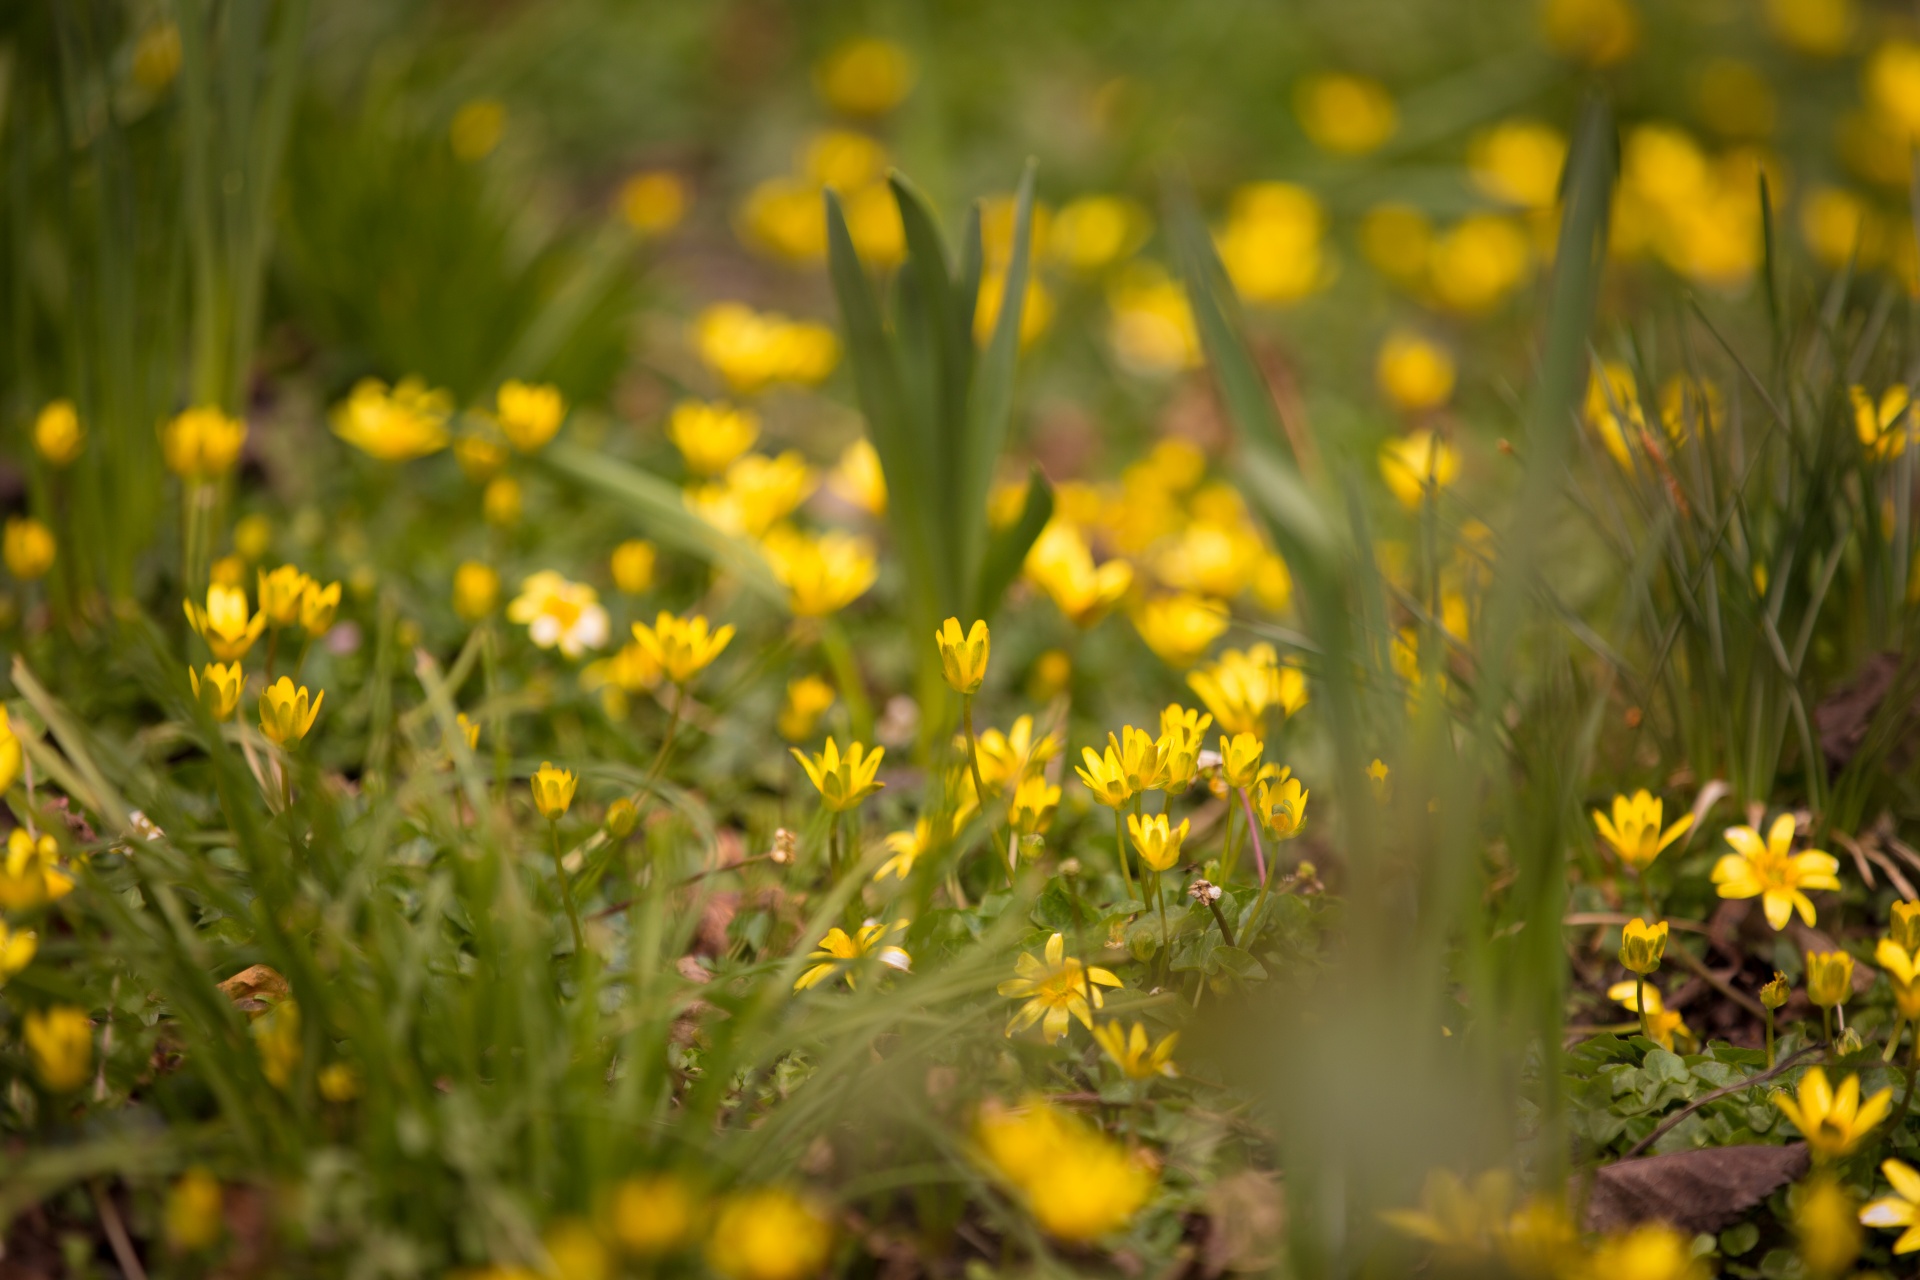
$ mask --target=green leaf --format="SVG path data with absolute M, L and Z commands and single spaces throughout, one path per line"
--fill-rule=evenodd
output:
M 1011 525 L 991 536 L 981 569 L 974 605 L 974 616 L 991 620 L 1005 593 L 1019 573 L 1029 550 L 1052 516 L 1054 505 L 1053 490 L 1036 466 L 1030 474 L 1026 500 L 1019 518 Z
M 960 544 L 964 558 L 964 581 L 974 582 L 985 555 L 986 502 L 994 468 L 1006 442 L 1011 414 L 1012 394 L 1029 273 L 1035 161 L 1028 159 L 1017 193 L 1012 250 L 993 332 L 980 365 L 965 450 L 956 473 L 958 482 Z

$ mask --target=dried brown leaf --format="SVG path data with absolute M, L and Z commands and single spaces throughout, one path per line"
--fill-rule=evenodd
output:
M 1803 1174 L 1810 1161 L 1804 1142 L 1780 1146 L 1744 1145 L 1694 1150 L 1619 1162 L 1597 1170 L 1589 1195 L 1586 1217 L 1587 1230 L 1609 1232 L 1647 1221 L 1661 1220 L 1690 1233 L 1718 1231 L 1779 1187 Z

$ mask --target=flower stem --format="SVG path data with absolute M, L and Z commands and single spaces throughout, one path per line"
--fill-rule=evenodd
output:
M 1216 921 L 1226 945 L 1233 948 L 1236 944 L 1235 937 L 1221 909 L 1217 900 L 1209 898 L 1207 904 Z
M 584 955 L 584 942 L 582 930 L 568 875 L 564 865 L 556 821 L 550 819 L 549 824 L 552 841 L 552 853 L 563 902 L 569 920 L 575 951 L 576 959 Z
M 1220 878 L 1221 884 L 1230 884 L 1237 868 L 1237 852 L 1234 842 L 1234 825 L 1235 811 L 1232 790 L 1228 791 Z
M 1635 983 L 1635 1000 L 1640 1026 L 1641 1034 L 1651 1040 L 1651 1032 L 1644 1000 L 1644 975 L 1636 974 Z
M 978 761 L 977 743 L 972 714 L 973 696 L 963 694 L 963 724 L 967 744 L 969 765 L 982 818 L 987 820 L 991 842 L 997 860 L 1000 850 L 1007 848 L 1007 841 L 1002 838 L 999 824 L 989 817 L 988 799 Z M 1014 873 L 1010 860 L 1004 868 L 1010 889 L 1014 888 Z
M 1775 1021 L 1773 1009 L 1765 1009 L 1766 1064 L 1768 1071 L 1772 1069 L 1775 1063 Z
M 1120 809 L 1117 805 L 1114 809 L 1116 838 L 1116 855 L 1128 899 L 1132 901 L 1136 895 L 1130 871 L 1123 817 Z
M 1823 1039 L 1828 1048 L 1830 1054 L 1834 1044 L 1832 1033 L 1832 1009 L 1828 1006 L 1822 1006 L 1823 1030 Z

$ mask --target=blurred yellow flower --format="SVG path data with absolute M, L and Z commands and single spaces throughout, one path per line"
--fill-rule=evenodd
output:
M 1889 39 L 1876 46 L 1866 63 L 1863 73 L 1865 95 L 1869 104 L 1901 138 L 1910 139 L 1920 132 L 1920 45 L 1904 39 Z
M 156 94 L 165 89 L 177 76 L 182 59 L 182 50 L 178 28 L 173 22 L 158 22 L 142 31 L 134 47 L 131 68 L 135 82 L 149 93 Z
M 660 236 L 673 229 L 683 218 L 690 201 L 686 183 L 680 176 L 670 171 L 658 170 L 637 173 L 627 179 L 619 189 L 617 201 L 621 215 L 632 229 L 644 236 Z
M 1110 316 L 1107 339 L 1118 363 L 1129 372 L 1145 376 L 1165 376 L 1198 366 L 1202 360 L 1199 339 L 1185 291 L 1156 264 L 1137 260 L 1118 273 L 1106 290 Z
M 730 1194 L 720 1201 L 707 1239 L 706 1260 L 726 1280 L 801 1280 L 818 1274 L 827 1262 L 834 1236 L 832 1223 L 808 1201 L 783 1188 L 766 1188 Z
M 1144 863 L 1157 872 L 1164 872 L 1172 868 L 1179 860 L 1182 844 L 1190 828 L 1190 819 L 1183 819 L 1178 827 L 1171 827 L 1165 813 L 1144 816 L 1131 814 L 1127 815 L 1126 826 L 1130 841 Z
M 877 780 L 877 772 L 885 753 L 885 748 L 877 746 L 869 750 L 857 741 L 852 743 L 843 757 L 834 737 L 829 737 L 820 753 L 810 757 L 795 748 L 789 749 L 821 796 L 823 804 L 828 810 L 837 813 L 852 809 L 868 796 L 883 788 L 887 784 Z
M 1236 290 L 1246 300 L 1257 303 L 1280 304 L 1295 301 L 1320 288 L 1332 275 L 1321 245 L 1327 217 L 1318 198 L 1304 187 L 1282 182 L 1262 182 L 1244 185 L 1233 194 L 1226 223 L 1215 236 L 1220 258 Z
M 1019 1193 L 1033 1217 L 1047 1233 L 1060 1241 L 1090 1243 L 1125 1226 L 1153 1194 L 1159 1176 L 1149 1157 L 1126 1149 L 1081 1119 L 1038 1098 L 1019 1109 L 992 1103 L 983 1106 L 976 1119 L 974 1137 L 985 1163 Z
M 1650 1037 L 1655 1043 L 1670 1051 L 1674 1050 L 1676 1036 L 1686 1040 L 1692 1040 L 1692 1033 L 1679 1012 L 1665 1008 L 1660 991 L 1652 984 L 1628 980 L 1609 986 L 1607 996 L 1631 1012 L 1637 1010 L 1637 997 L 1644 1000 L 1644 1009 Z
M 222 1189 L 218 1180 L 205 1168 L 196 1166 L 187 1170 L 169 1189 L 164 1208 L 164 1231 L 169 1247 L 179 1252 L 194 1252 L 209 1248 L 219 1241 L 225 1226 Z
M 1033 737 L 1033 716 L 1023 715 L 1016 719 L 1010 729 L 1004 733 L 996 727 L 988 727 L 977 736 L 977 751 L 982 779 L 990 792 L 1000 791 L 1013 781 L 1036 775 L 1058 751 L 1058 743 L 1051 734 L 1043 735 L 1037 742 Z
M 570 808 L 577 786 L 577 774 L 557 767 L 544 760 L 540 767 L 530 778 L 529 783 L 536 809 L 544 819 L 553 822 L 564 816 Z
M 1599 67 L 1611 66 L 1623 60 L 1633 52 L 1638 42 L 1640 25 L 1638 14 L 1629 0 L 1545 0 L 1541 8 L 1542 29 L 1549 46 L 1563 56 Z
M 1212 642 L 1225 632 L 1231 620 L 1225 606 L 1201 596 L 1183 592 L 1151 598 L 1134 611 L 1133 622 L 1142 639 L 1157 656 L 1177 669 L 1185 669 L 1201 659 Z
M 654 582 L 657 560 L 657 549 L 650 541 L 643 539 L 628 539 L 617 545 L 610 558 L 610 569 L 617 589 L 628 595 L 638 595 L 648 590 Z
M 798 453 L 790 450 L 772 458 L 750 452 L 729 466 L 723 483 L 702 486 L 686 493 L 686 505 L 714 526 L 728 532 L 759 538 L 801 505 L 817 486 L 817 476 Z
M 1882 1229 L 1899 1229 L 1904 1231 L 1891 1248 L 1896 1256 L 1920 1251 L 1920 1171 L 1898 1159 L 1887 1159 L 1880 1167 L 1894 1194 L 1873 1201 L 1860 1210 L 1858 1220 L 1861 1224 Z
M 1162 759 L 1161 785 L 1172 794 L 1186 791 L 1197 770 L 1199 756 L 1204 747 L 1204 735 L 1214 717 L 1175 704 L 1170 704 L 1162 710 L 1160 724 L 1161 732 L 1157 743 Z
M 1043 774 L 1035 774 L 1023 778 L 1017 785 L 1009 811 L 1009 822 L 1018 834 L 1025 836 L 1044 834 L 1049 828 L 1057 810 L 1062 795 L 1061 788 L 1048 782 Z
M 626 713 L 626 702 L 609 694 L 635 694 L 658 687 L 664 675 L 662 668 L 636 640 L 622 646 L 609 657 L 588 664 L 581 672 L 581 686 L 588 690 L 600 690 L 609 715 L 614 718 L 622 718 Z
M 824 379 L 839 361 L 839 343 L 833 330 L 823 325 L 792 320 L 774 313 L 761 313 L 739 303 L 719 303 L 705 309 L 696 320 L 694 328 L 695 345 L 703 361 L 726 381 L 736 394 L 752 394 L 780 381 L 812 386 Z
M 0 707 L 0 796 L 10 789 L 21 774 L 23 759 L 21 743 L 12 728 L 11 722 L 3 707 Z
M 887 509 L 887 491 L 884 473 L 877 451 L 868 439 L 862 435 L 846 447 L 830 476 L 829 486 L 840 498 L 872 516 L 883 516 Z
M 751 410 L 720 402 L 681 400 L 670 411 L 666 429 L 668 437 L 680 452 L 690 471 L 699 476 L 715 476 L 723 473 L 755 443 L 759 433 L 758 416 Z
M 275 1005 L 251 1023 L 249 1028 L 261 1061 L 263 1074 L 274 1087 L 284 1090 L 289 1086 L 303 1056 L 300 1010 L 296 1002 L 289 998 Z
M 289 677 L 281 676 L 272 686 L 263 691 L 259 699 L 260 724 L 264 733 L 276 746 L 304 739 L 314 724 L 324 699 L 324 690 L 310 698 L 309 690 L 304 686 L 296 687 Z
M 1048 524 L 1029 551 L 1023 567 L 1026 577 L 1041 589 L 1077 628 L 1085 629 L 1097 624 L 1132 586 L 1133 568 L 1123 560 L 1110 560 L 1096 567 L 1087 543 L 1075 527 L 1057 518 Z
M 0 540 L 0 551 L 11 574 L 20 581 L 32 581 L 46 575 L 56 558 L 56 543 L 51 530 L 36 518 L 22 516 L 14 516 L 7 519 Z
M 1667 847 L 1691 829 L 1694 820 L 1692 814 L 1684 814 L 1672 825 L 1662 830 L 1663 802 L 1642 788 L 1629 797 L 1621 793 L 1613 799 L 1611 817 L 1597 809 L 1590 813 L 1600 836 L 1622 862 L 1635 871 L 1644 870 Z
M 489 616 L 497 606 L 500 592 L 499 574 L 492 567 L 482 562 L 469 560 L 461 563 L 456 569 L 453 580 L 453 605 L 457 616 L 469 622 L 477 622 Z
M 1860 1207 L 1852 1192 L 1829 1175 L 1822 1173 L 1805 1180 L 1800 1186 L 1792 1217 L 1801 1262 L 1806 1274 L 1825 1280 L 1851 1274 L 1864 1242 L 1858 1215 Z
M 207 707 L 210 715 L 217 721 L 225 721 L 232 717 L 239 705 L 245 679 L 239 663 L 230 664 L 210 663 L 204 667 L 204 681 L 201 672 L 189 667 L 190 681 L 195 698 Z
M 1775 124 L 1777 105 L 1772 87 L 1765 75 L 1750 63 L 1736 58 L 1717 56 L 1706 59 L 1700 66 L 1696 82 L 1696 107 L 1703 121 L 1716 132 L 1726 137 L 1756 139 L 1771 135 Z
M 777 724 L 781 736 L 790 742 L 804 741 L 812 736 L 818 720 L 833 704 L 835 696 L 832 686 L 818 676 L 809 674 L 789 682 Z
M 613 1238 L 627 1253 L 646 1258 L 676 1250 L 692 1233 L 697 1202 L 693 1192 L 682 1178 L 670 1172 L 626 1177 L 615 1186 L 608 1205 L 608 1222 Z
M 455 113 L 449 125 L 449 140 L 452 151 L 459 160 L 471 163 L 483 159 L 496 149 L 504 133 L 507 112 L 504 103 L 492 98 L 477 98 L 462 104 Z
M 602 648 L 608 641 L 609 621 L 605 608 L 598 604 L 597 592 L 589 585 L 570 581 L 554 570 L 543 570 L 523 579 L 520 595 L 508 605 L 507 616 L 510 621 L 529 626 L 529 637 L 541 650 L 557 647 L 566 658 L 577 659 L 588 650 Z
M 1268 555 L 1257 531 L 1243 519 L 1226 524 L 1209 519 L 1197 519 L 1164 545 L 1155 557 L 1154 568 L 1161 581 L 1180 590 L 1227 601 L 1239 596 L 1253 583 Z
M 197 406 L 182 411 L 161 428 L 162 455 L 168 469 L 185 478 L 204 481 L 218 478 L 232 469 L 246 441 L 248 429 L 244 422 L 227 416 L 216 406 Z
M 456 728 L 466 743 L 469 751 L 477 750 L 482 726 L 476 721 L 470 719 L 465 712 L 456 713 Z
M 496 395 L 496 419 L 501 430 L 515 449 L 523 453 L 534 453 L 553 438 L 561 426 L 567 411 L 566 402 L 558 388 L 550 384 L 532 384 L 510 379 L 502 383 Z
M 323 587 L 314 579 L 308 578 L 303 586 L 299 603 L 298 625 L 312 638 L 323 634 L 332 626 L 341 598 L 342 584 L 336 581 Z
M 91 1020 L 84 1010 L 69 1005 L 27 1011 L 22 1020 L 22 1036 L 35 1077 L 51 1093 L 65 1093 L 81 1088 L 91 1073 L 93 1045 Z
M 710 623 L 703 614 L 683 618 L 661 610 L 653 627 L 637 622 L 631 625 L 635 640 L 675 684 L 684 685 L 713 662 L 726 648 L 735 634 L 735 627 L 730 623 L 710 631 Z
M 1509 204 L 1523 209 L 1545 209 L 1555 205 L 1567 151 L 1567 140 L 1560 131 L 1538 120 L 1517 118 L 1506 120 L 1476 135 L 1469 144 L 1468 163 L 1472 181 L 1483 193 Z
M 1044 1039 L 1051 1044 L 1066 1034 L 1073 1018 L 1092 1030 L 1091 1010 L 1103 1008 L 1104 998 L 1098 987 L 1122 987 L 1121 980 L 1104 968 L 1084 966 L 1079 959 L 1065 956 L 1063 935 L 1055 932 L 1044 947 L 1044 960 L 1023 952 L 1016 961 L 1016 977 L 1001 982 L 996 990 L 1004 997 L 1026 1001 L 1010 1019 L 1005 1033 L 1010 1036 L 1040 1021 Z
M 1809 928 L 1816 922 L 1815 908 L 1804 892 L 1809 889 L 1839 890 L 1838 860 L 1824 851 L 1809 850 L 1797 855 L 1790 854 L 1796 824 L 1791 814 L 1782 814 L 1773 824 L 1764 840 L 1755 829 L 1741 824 L 1725 830 L 1725 838 L 1735 851 L 1721 856 L 1711 875 L 1720 897 L 1737 900 L 1761 896 L 1767 921 L 1775 931 L 1782 930 L 1795 910 Z
M 1620 466 L 1629 469 L 1633 466 L 1633 451 L 1647 425 L 1640 402 L 1637 381 L 1630 367 L 1619 361 L 1605 361 L 1596 366 L 1590 375 L 1584 405 L 1584 417 L 1609 453 Z
M 73 402 L 66 399 L 57 399 L 45 405 L 36 416 L 33 428 L 33 440 L 36 451 L 51 467 L 64 468 L 76 460 L 84 449 L 85 433 Z
M 1864 387 L 1853 385 L 1849 391 L 1855 418 L 1856 434 L 1871 458 L 1883 461 L 1899 456 L 1916 433 L 1915 416 L 1911 409 L 1909 388 L 1903 384 L 1895 384 L 1886 388 L 1876 404 Z
M 1256 784 L 1252 797 L 1253 809 L 1263 828 L 1277 839 L 1283 841 L 1298 837 L 1304 827 L 1306 807 L 1311 793 L 1283 767 L 1280 776 L 1260 779 Z
M 983 346 L 992 338 L 1004 299 L 1006 279 L 1004 271 L 990 270 L 982 275 L 977 293 L 973 321 L 973 336 L 976 343 Z M 1022 304 L 1019 334 L 1020 347 L 1024 350 L 1040 337 L 1050 324 L 1054 308 L 1051 294 L 1037 276 L 1029 275 Z
M 265 628 L 267 620 L 263 612 L 250 614 L 244 589 L 215 585 L 208 588 L 206 608 L 202 609 L 189 600 L 185 602 L 185 612 L 191 626 L 205 640 L 216 659 L 235 663 L 244 656 Z
M 1457 479 L 1460 464 L 1458 453 L 1444 438 L 1431 429 L 1422 429 L 1403 436 L 1392 437 L 1380 448 L 1379 463 L 1382 477 L 1397 500 L 1407 509 L 1418 509 L 1430 491 L 1435 497 Z
M 877 882 L 890 874 L 903 881 L 909 877 L 918 860 L 934 847 L 935 824 L 925 816 L 916 819 L 913 831 L 894 831 L 885 837 L 884 846 L 893 854 L 876 871 L 872 879 Z
M 492 437 L 468 434 L 455 439 L 453 446 L 456 461 L 467 478 L 475 483 L 483 484 L 495 476 L 506 463 L 510 455 L 507 446 Z
M 1852 262 L 1870 263 L 1878 254 L 1876 218 L 1869 202 L 1853 192 L 1837 187 L 1817 185 L 1808 189 L 1801 199 L 1800 226 L 1802 237 L 1821 265 L 1836 270 Z
M 1920 952 L 1920 902 L 1908 901 L 1896 901 L 1891 905 L 1888 929 L 1888 936 L 1901 946 L 1912 952 Z
M 1368 77 L 1337 73 L 1326 73 L 1308 76 L 1296 85 L 1293 97 L 1294 110 L 1308 139 L 1323 150 L 1340 155 L 1362 155 L 1376 150 L 1393 136 L 1398 126 L 1398 109 L 1388 89 L 1379 82 Z
M 863 595 L 878 577 L 872 544 L 866 538 L 835 531 L 815 537 L 782 525 L 769 532 L 761 546 L 775 578 L 788 590 L 790 610 L 798 617 L 824 617 L 836 613 Z
M 1424 282 L 1432 252 L 1433 227 L 1427 215 L 1411 206 L 1384 204 L 1371 209 L 1362 219 L 1359 234 L 1361 248 L 1368 261 L 1387 278 L 1405 288 L 1413 288 Z
M 887 936 L 905 929 L 909 921 L 900 918 L 890 924 L 867 921 L 852 936 L 839 927 L 832 928 L 808 959 L 818 962 L 795 981 L 794 990 L 805 990 L 838 973 L 843 973 L 850 988 L 855 987 L 857 975 L 854 963 L 870 955 L 880 963 L 902 972 L 910 971 L 912 957 L 899 946 L 882 943 Z
M 1662 1222 L 1649 1222 L 1603 1238 L 1595 1248 L 1584 1269 L 1577 1273 L 1581 1280 L 1709 1280 L 1713 1270 L 1706 1261 L 1693 1256 L 1691 1237 Z
M 1767 0 L 1764 7 L 1768 28 L 1781 42 L 1801 53 L 1816 57 L 1831 58 L 1845 52 L 1856 27 L 1856 16 L 1853 0 Z
M 429 389 L 421 379 L 409 376 L 390 389 L 384 382 L 373 378 L 362 379 L 332 412 L 332 430 L 345 442 L 382 461 L 399 462 L 426 456 L 445 448 L 451 441 L 446 424 L 452 412 L 452 398 L 445 390 Z
M 482 514 L 485 521 L 498 528 L 508 529 L 518 524 L 523 513 L 524 504 L 522 487 L 513 476 L 502 474 L 494 477 L 486 484 L 482 496 Z
M 1437 301 L 1450 309 L 1472 316 L 1488 312 L 1502 303 L 1523 281 L 1530 263 L 1530 251 L 1525 232 L 1513 218 L 1505 215 L 1488 213 L 1469 215 L 1432 241 L 1429 260 L 1430 284 Z
M 1048 257 L 1073 271 L 1087 275 L 1101 270 L 1136 251 L 1151 232 L 1151 218 L 1136 202 L 1121 196 L 1092 194 L 1067 202 L 1053 218 L 1046 242 Z
M 1215 662 L 1188 674 L 1187 682 L 1226 733 L 1264 736 L 1266 712 L 1277 705 L 1288 719 L 1306 703 L 1307 694 L 1304 676 L 1296 668 L 1280 666 L 1273 647 L 1262 642 L 1244 650 L 1225 650 Z
M 1263 742 L 1252 733 L 1240 732 L 1230 738 L 1223 733 L 1219 739 L 1222 775 L 1230 787 L 1249 788 L 1255 784 L 1261 771 L 1261 760 L 1264 749 Z
M 58 843 L 51 834 L 43 832 L 36 838 L 21 827 L 15 827 L 8 835 L 4 859 L 0 861 L 0 910 L 15 912 L 31 910 L 64 897 L 74 889 L 74 880 L 60 867 Z
M 843 42 L 827 54 L 814 68 L 814 84 L 822 99 L 834 109 L 853 116 L 879 117 L 893 110 L 911 91 L 917 74 L 911 55 L 898 43 L 877 37 L 863 37 Z
M 1620 963 L 1630 972 L 1643 976 L 1653 973 L 1661 963 L 1667 943 L 1669 928 L 1667 923 L 1662 921 L 1650 926 L 1643 918 L 1635 917 L 1624 927 L 1619 952 Z
M 1854 958 L 1844 951 L 1806 952 L 1806 989 L 1809 1002 L 1819 1008 L 1835 1008 L 1845 1003 L 1852 993 Z
M 258 607 L 268 626 L 279 628 L 298 624 L 301 596 L 311 579 L 294 565 L 281 565 L 272 571 L 258 570 Z
M 1444 346 L 1412 330 L 1396 330 L 1388 335 L 1378 353 L 1375 369 L 1376 381 L 1382 391 L 1396 407 L 1409 412 L 1419 413 L 1440 407 L 1451 397 L 1455 381 L 1455 365 L 1451 355 Z
M 34 931 L 10 927 L 0 919 L 0 987 L 4 987 L 7 980 L 24 969 L 32 960 L 37 951 L 37 935 Z
M 1825 1160 L 1848 1156 L 1891 1109 L 1892 1088 L 1884 1088 L 1862 1103 L 1859 1075 L 1849 1075 L 1835 1091 L 1821 1066 L 1806 1070 L 1793 1097 L 1782 1090 L 1772 1091 L 1771 1101 L 1800 1131 L 1816 1159 Z
M 1514 1189 L 1512 1175 L 1505 1169 L 1491 1169 L 1479 1174 L 1470 1184 L 1449 1168 L 1430 1169 L 1423 1183 L 1419 1210 L 1387 1210 L 1379 1214 L 1384 1222 L 1405 1235 L 1435 1246 L 1448 1261 L 1461 1262 L 1490 1253 L 1507 1231 Z
M 1093 1038 L 1128 1079 L 1139 1080 L 1160 1076 L 1174 1077 L 1180 1074 L 1171 1059 L 1179 1037 L 1179 1032 L 1170 1032 L 1153 1042 L 1144 1024 L 1136 1021 L 1129 1031 L 1123 1031 L 1119 1023 L 1110 1021 L 1093 1028 Z

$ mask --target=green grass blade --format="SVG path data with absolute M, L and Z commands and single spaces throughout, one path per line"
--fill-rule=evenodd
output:
M 957 472 L 959 544 L 963 558 L 963 581 L 975 584 L 976 600 L 998 599 L 998 590 L 989 595 L 982 575 L 987 551 L 986 504 L 994 469 L 1004 448 L 1010 423 L 1013 389 L 1030 267 L 1032 210 L 1036 165 L 1030 158 L 1025 167 L 1017 193 L 1012 250 L 994 328 L 979 367 L 964 447 Z M 973 226 L 976 245 L 978 239 L 976 210 Z M 971 324 L 964 338 L 971 347 Z
M 1043 475 L 1036 466 L 1031 472 L 1024 506 L 1018 520 L 989 538 L 974 601 L 973 616 L 991 620 L 1008 589 L 1021 570 L 1027 554 L 1054 511 L 1054 493 Z

